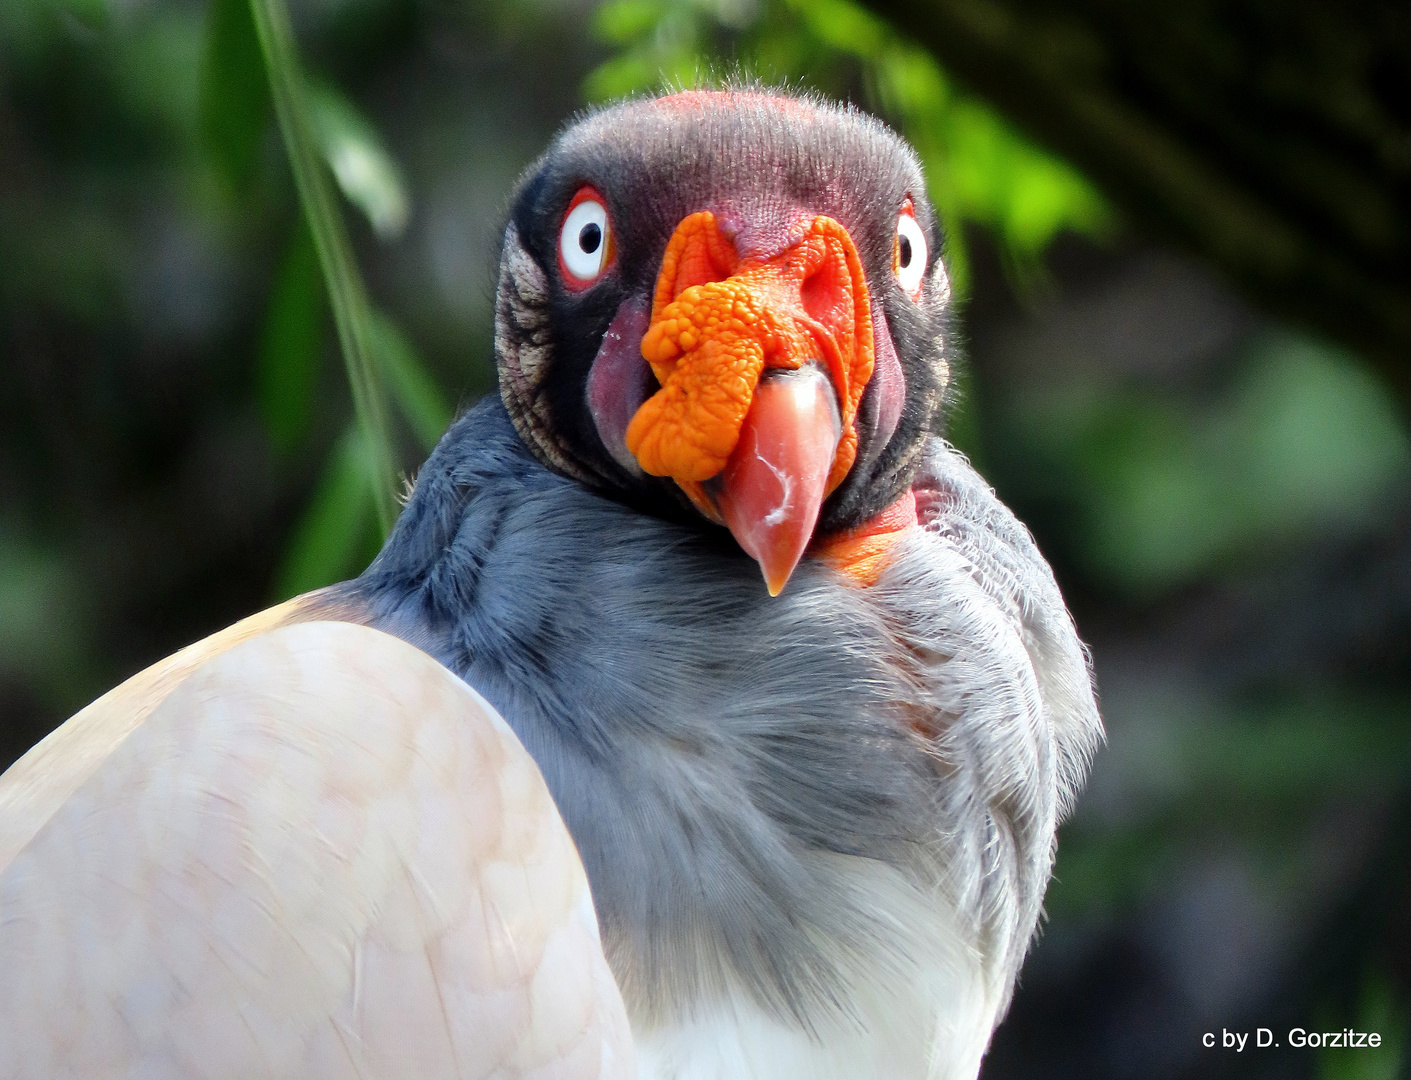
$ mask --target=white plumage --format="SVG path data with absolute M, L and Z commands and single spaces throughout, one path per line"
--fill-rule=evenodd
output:
M 632 1076 L 632 1049 L 620 997 L 603 957 L 584 871 L 536 767 L 502 719 L 476 693 L 424 653 L 380 631 L 337 621 L 278 625 L 298 612 L 286 604 L 200 643 L 137 675 L 75 716 L 0 777 L 0 1078 L 501 1077 L 583 1080 Z

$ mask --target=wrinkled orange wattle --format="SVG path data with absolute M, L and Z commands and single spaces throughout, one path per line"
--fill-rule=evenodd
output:
M 857 252 L 845 228 L 831 217 L 815 216 L 801 241 L 770 260 L 741 260 L 709 210 L 684 218 L 668 243 L 656 286 L 650 323 L 640 348 L 662 387 L 635 414 L 626 431 L 626 445 L 648 474 L 672 477 L 707 514 L 716 515 L 700 483 L 721 473 L 737 444 L 761 376 L 767 368 L 796 369 L 812 359 L 821 362 L 831 377 L 840 405 L 842 433 L 829 473 L 825 492 L 833 491 L 850 470 L 857 454 L 856 412 L 875 362 L 868 289 Z
M 915 495 L 909 490 L 892 504 L 857 528 L 818 540 L 813 549 L 815 555 L 838 571 L 864 587 L 876 584 L 889 562 L 892 547 L 906 531 L 917 526 L 919 520 Z

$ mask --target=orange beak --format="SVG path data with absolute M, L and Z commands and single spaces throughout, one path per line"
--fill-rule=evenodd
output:
M 869 294 L 857 252 L 845 228 L 832 218 L 815 217 L 800 241 L 768 259 L 741 259 L 708 210 L 688 216 L 675 230 L 664 255 L 642 350 L 662 388 L 642 405 L 626 429 L 627 447 L 648 474 L 672 477 L 706 515 L 727 525 L 743 549 L 759 562 L 770 594 L 778 596 L 809 544 L 823 499 L 845 478 L 857 455 L 856 411 L 875 362 Z

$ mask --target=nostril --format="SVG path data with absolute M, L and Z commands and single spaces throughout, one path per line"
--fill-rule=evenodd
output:
M 654 298 L 657 305 L 669 304 L 690 288 L 728 279 L 735 272 L 739 261 L 733 240 L 721 229 L 718 221 L 710 211 L 700 211 L 685 218 L 673 234 L 663 255 Z
M 845 266 L 839 266 L 839 260 L 828 258 L 804 278 L 801 288 L 801 296 L 803 307 L 810 317 L 831 328 L 851 322 L 852 314 L 851 282 Z
M 732 276 L 733 264 L 722 259 L 714 259 L 707 252 L 698 250 L 689 253 L 682 260 L 671 290 L 671 299 L 677 299 L 690 288 L 725 281 Z

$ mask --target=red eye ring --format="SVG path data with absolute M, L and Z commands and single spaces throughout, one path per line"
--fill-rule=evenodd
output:
M 579 292 L 592 287 L 609 271 L 615 258 L 615 245 L 606 200 L 594 187 L 584 186 L 578 190 L 565 209 L 561 224 L 557 247 L 558 262 L 561 280 L 570 291 Z
M 919 300 L 922 292 L 929 253 L 924 232 L 916 218 L 914 204 L 908 196 L 898 214 L 893 259 L 893 273 L 903 290 L 915 300 Z

